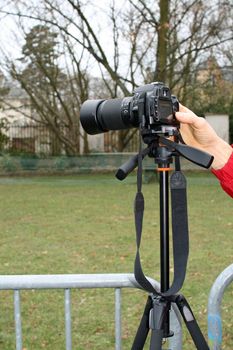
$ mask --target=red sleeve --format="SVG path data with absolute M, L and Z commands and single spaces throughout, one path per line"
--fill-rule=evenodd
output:
M 223 168 L 216 170 L 212 169 L 212 173 L 218 178 L 223 189 L 226 193 L 232 197 L 233 197 L 233 152 L 228 161 Z

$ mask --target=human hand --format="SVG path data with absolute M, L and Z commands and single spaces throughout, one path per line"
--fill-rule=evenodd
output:
M 186 107 L 180 104 L 179 105 L 179 112 L 176 112 L 176 119 L 181 122 L 180 131 L 183 139 L 186 144 L 192 146 L 209 153 L 214 156 L 214 160 L 211 166 L 215 169 L 220 169 L 225 165 L 229 158 L 232 153 L 232 149 L 230 145 L 220 138 L 213 129 L 204 118 L 199 117 Z

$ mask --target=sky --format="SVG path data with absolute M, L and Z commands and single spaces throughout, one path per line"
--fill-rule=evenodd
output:
M 109 22 L 106 18 L 106 13 L 109 8 L 109 4 L 111 4 L 113 0 L 87 0 L 86 12 L 89 18 L 92 18 L 91 24 L 94 28 L 100 39 L 102 47 L 104 48 L 105 53 L 108 53 L 111 61 L 111 52 L 113 52 L 113 42 L 110 29 L 109 31 Z M 24 43 L 23 34 L 17 23 L 17 17 L 13 16 L 7 16 L 0 13 L 0 24 L 2 29 L 0 32 L 0 60 L 2 56 L 7 55 L 16 61 L 21 55 L 21 49 Z M 124 55 L 127 56 L 127 42 L 122 39 L 120 49 L 122 66 L 121 71 L 123 75 L 126 68 L 123 66 L 124 62 Z M 0 0 L 0 9 L 5 9 L 10 8 L 12 12 L 16 12 L 16 6 L 9 6 L 9 2 L 12 1 L 15 5 L 18 1 L 16 0 Z M 94 59 L 91 60 L 90 73 L 94 76 L 101 77 L 100 71 Z M 115 0 L 118 9 L 121 10 L 126 6 L 126 0 Z M 32 28 L 34 22 L 32 20 L 26 19 L 23 24 L 28 31 L 31 26 Z M 39 0 L 30 0 L 30 6 L 31 5 L 35 5 L 42 2 Z M 224 61 L 221 61 L 222 54 L 219 56 L 220 64 L 224 66 Z M 62 56 L 59 62 L 64 63 Z M 66 3 L 64 0 L 56 0 L 58 1 Z M 29 0 L 24 0 L 28 5 Z M 214 2 L 218 0 L 213 0 Z
M 0 31 L 0 57 L 6 55 L 11 58 L 17 60 L 21 55 L 21 49 L 24 43 L 24 36 L 23 32 L 20 28 L 17 16 L 12 16 L 0 13 L 0 27 L 4 29 Z M 113 43 L 112 38 L 109 34 L 109 23 L 106 17 L 106 10 L 109 6 L 112 0 L 92 0 L 88 1 L 88 5 L 86 8 L 86 12 L 89 18 L 94 18 L 95 20 L 91 22 L 91 23 L 95 30 L 98 34 L 101 42 L 106 52 L 112 51 L 113 47 Z M 0 0 L 0 10 L 9 10 L 14 13 L 18 12 L 14 6 L 10 6 L 6 0 Z M 34 21 L 30 19 L 23 19 L 23 24 L 27 32 L 33 25 Z M 125 5 L 125 0 L 116 0 L 117 8 L 121 9 Z M 93 72 L 97 73 L 97 67 L 93 67 Z M 40 0 L 33 0 L 32 3 L 36 4 Z M 91 2 L 94 6 L 89 6 Z M 124 44 L 122 41 L 122 48 Z

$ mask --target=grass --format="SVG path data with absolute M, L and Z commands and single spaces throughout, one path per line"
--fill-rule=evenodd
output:
M 0 178 L 0 274 L 108 273 L 123 272 L 132 272 L 135 252 L 135 238 L 133 216 L 132 212 L 134 195 L 136 190 L 136 178 L 132 175 L 122 183 L 115 180 L 114 175 L 91 175 L 84 175 L 61 177 L 21 178 Z M 209 291 L 215 279 L 222 270 L 232 262 L 232 232 L 233 228 L 232 209 L 232 200 L 222 190 L 213 175 L 204 173 L 188 175 L 188 190 L 190 241 L 190 255 L 187 276 L 182 292 L 190 302 L 194 312 L 205 334 L 207 333 L 207 303 Z M 114 349 L 114 290 L 72 290 L 73 334 L 73 348 L 79 350 L 97 349 Z M 37 350 L 41 349 L 58 350 L 65 348 L 64 332 L 63 291 L 23 291 L 22 302 L 24 349 Z M 146 203 L 142 249 L 143 268 L 146 274 L 158 279 L 159 275 L 159 207 L 158 184 L 152 183 L 143 186 Z M 123 290 L 123 349 L 129 349 L 141 315 L 146 296 L 143 292 L 134 290 Z M 0 301 L 0 349 L 11 350 L 15 348 L 12 292 L 2 291 Z M 233 350 L 232 304 L 233 288 L 229 287 L 225 294 L 223 307 L 224 333 L 223 349 Z M 185 331 L 184 350 L 194 349 L 193 343 Z

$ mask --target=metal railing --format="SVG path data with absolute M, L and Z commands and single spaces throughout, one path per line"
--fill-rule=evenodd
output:
M 37 124 L 27 124 L 23 125 L 19 124 L 10 124 L 4 132 L 6 136 L 5 149 L 13 153 L 20 153 L 41 154 L 50 156 L 55 155 L 61 155 L 65 153 L 65 146 L 53 131 L 49 125 Z M 102 140 L 101 144 L 95 143 L 89 147 L 91 148 L 98 149 L 98 151 L 110 153 L 122 151 L 127 152 L 138 152 L 138 142 L 139 138 L 137 129 L 133 129 L 125 132 L 124 138 L 121 136 L 123 140 L 123 144 L 120 142 L 120 131 L 111 131 L 102 135 Z M 60 134 L 70 139 L 72 131 L 70 128 L 64 126 L 60 126 Z M 121 144 L 120 150 L 119 148 L 119 144 Z
M 209 296 L 208 303 L 208 333 L 209 343 L 212 350 L 220 350 L 222 343 L 222 326 L 221 307 L 223 296 L 226 289 L 233 281 L 233 264 L 231 264 L 219 275 L 212 286 Z
M 39 289 L 64 289 L 65 326 L 66 350 L 72 350 L 72 330 L 71 307 L 71 289 L 75 288 L 79 289 L 98 288 L 115 288 L 115 350 L 122 350 L 121 333 L 121 288 L 139 288 L 133 274 L 67 274 L 65 275 L 0 275 L 0 290 L 14 290 L 14 311 L 15 323 L 16 345 L 16 350 L 23 350 L 23 344 L 22 326 L 21 313 L 20 290 Z M 172 338 L 169 339 L 169 348 L 172 350 L 182 350 L 182 332 L 180 315 L 178 310 L 175 308 L 171 310 L 171 327 L 175 334 Z M 151 279 L 148 280 L 157 288 L 159 288 L 159 283 Z
M 63 275 L 0 275 L 0 290 L 14 290 L 14 314 L 15 324 L 16 350 L 23 350 L 23 344 L 20 291 L 33 289 L 64 289 L 65 334 L 66 342 L 66 350 L 72 350 L 72 329 L 71 306 L 71 289 L 109 288 L 115 289 L 115 350 L 122 350 L 121 331 L 121 289 L 126 288 L 139 288 L 133 274 L 67 274 Z M 220 350 L 222 343 L 222 328 L 221 305 L 225 290 L 233 281 L 233 264 L 225 269 L 216 279 L 210 291 L 208 303 L 208 337 L 211 350 Z M 174 307 L 171 313 L 171 329 L 174 331 L 175 335 L 169 339 L 169 348 L 172 350 L 182 350 L 182 329 L 179 311 Z M 148 280 L 157 288 L 159 288 L 159 283 L 151 279 Z

